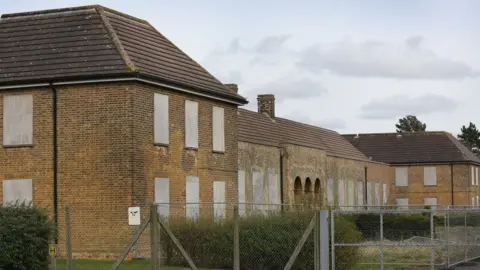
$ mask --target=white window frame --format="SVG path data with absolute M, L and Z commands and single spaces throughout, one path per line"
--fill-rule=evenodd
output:
M 396 204 L 398 209 L 406 209 L 410 208 L 408 206 L 408 198 L 397 198 L 396 200 Z M 401 203 L 402 202 L 404 203 Z
M 424 167 L 424 186 L 436 186 L 437 184 L 437 178 L 436 171 L 436 167 Z
M 33 206 L 33 183 L 32 179 L 14 179 L 10 180 L 3 180 L 2 184 L 3 196 L 3 205 L 5 206 L 9 204 L 14 204 L 18 203 L 20 204 L 24 203 L 28 205 L 30 202 Z M 22 189 L 26 187 L 26 190 Z
M 224 108 L 220 107 L 213 106 L 212 113 L 212 139 L 213 151 L 220 152 L 225 152 L 225 112 Z
M 33 95 L 3 95 L 3 146 L 10 146 L 33 145 Z
M 189 100 L 185 100 L 185 147 L 188 148 L 199 149 L 199 135 L 198 120 L 199 116 L 198 111 L 198 102 L 193 101 Z
M 404 167 L 402 168 L 395 168 L 395 186 L 398 187 L 408 187 L 408 168 Z
M 169 96 L 164 94 L 154 93 L 154 144 L 160 144 L 169 145 Z

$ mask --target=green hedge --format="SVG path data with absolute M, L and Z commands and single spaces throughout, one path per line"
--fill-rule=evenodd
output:
M 384 214 L 383 221 L 383 234 L 385 239 L 394 240 L 400 240 L 409 238 L 415 236 L 430 237 L 430 218 L 428 214 L 418 213 L 414 213 L 412 214 Z M 380 231 L 380 216 L 377 214 L 364 214 L 352 217 L 357 226 L 358 230 L 362 233 L 364 238 L 368 240 L 378 239 Z M 438 217 L 434 216 L 434 224 L 437 224 Z
M 53 228 L 45 211 L 25 204 L 16 204 L 0 207 L 0 269 L 19 270 L 41 270 L 48 269 L 48 243 L 52 236 L 53 232 Z
M 312 218 L 314 213 L 289 213 L 280 215 L 265 217 L 255 216 L 244 219 L 239 222 L 240 248 L 240 259 L 241 269 L 283 269 Z M 233 265 L 233 222 L 229 220 L 220 224 L 209 221 L 200 221 L 196 224 L 192 223 L 171 221 L 170 227 L 198 268 L 223 269 L 231 269 Z M 336 221 L 335 237 L 337 241 L 353 243 L 361 241 L 361 235 L 356 229 L 355 224 L 339 217 Z M 293 269 L 313 269 L 314 258 L 313 231 L 295 262 Z M 167 255 L 166 264 L 170 266 L 189 266 L 168 237 L 163 233 L 162 243 Z M 343 265 L 344 269 L 350 268 L 357 262 L 359 254 L 357 247 L 336 247 L 336 261 L 348 262 Z

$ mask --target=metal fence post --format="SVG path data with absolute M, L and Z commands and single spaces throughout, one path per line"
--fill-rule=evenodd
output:
M 335 231 L 335 226 L 334 219 L 335 213 L 333 209 L 331 212 L 331 228 L 330 232 L 331 240 L 331 263 L 332 265 L 331 270 L 335 270 Z
M 432 206 L 430 214 L 430 227 L 431 233 L 430 231 L 431 241 L 431 245 L 432 245 L 430 249 L 431 263 L 431 269 L 433 270 L 435 266 L 435 260 L 434 245 L 433 247 L 434 241 L 434 232 L 435 228 L 434 223 L 434 210 Z
M 380 215 L 380 269 L 383 270 L 384 268 L 384 256 L 383 239 L 384 235 L 382 234 L 384 233 L 383 230 L 384 223 L 383 216 L 383 212 L 381 212 Z
M 467 226 L 467 211 L 464 209 L 464 241 L 465 255 L 464 259 L 466 262 L 468 255 L 468 247 L 467 242 L 468 244 Z
M 240 270 L 240 258 L 239 229 L 239 210 L 237 205 L 235 205 L 234 208 L 234 255 L 234 259 L 233 263 L 234 263 L 233 269 L 236 270 Z
M 328 227 L 329 215 L 329 211 L 325 210 L 321 210 L 319 216 L 319 224 L 318 229 L 320 232 L 320 240 L 319 238 L 320 246 L 320 251 L 319 249 L 320 255 L 320 270 L 328 270 L 330 269 L 329 258 L 329 232 Z M 321 229 L 324 228 L 323 230 Z
M 320 213 L 319 211 L 315 211 L 315 217 L 314 236 L 314 270 L 320 270 L 320 255 L 321 257 L 320 250 L 320 234 L 321 230 L 320 225 Z
M 67 268 L 68 270 L 72 270 L 72 255 L 71 236 L 71 229 L 70 210 L 69 206 L 66 206 L 65 210 L 66 228 L 66 242 Z
M 150 220 L 151 246 L 151 252 L 152 270 L 159 270 L 158 253 L 158 241 L 157 210 L 157 206 L 154 204 L 150 206 Z

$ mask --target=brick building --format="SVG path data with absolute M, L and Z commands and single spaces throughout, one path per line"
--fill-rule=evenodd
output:
M 2 146 L 0 150 L 0 200 L 6 203 L 16 200 L 32 201 L 36 205 L 45 206 L 58 222 L 61 240 L 63 238 L 64 206 L 70 205 L 73 217 L 81 217 L 81 221 L 72 224 L 74 248 L 84 244 L 91 251 L 98 250 L 100 245 L 111 245 L 109 251 L 120 252 L 133 234 L 127 222 L 127 207 L 152 202 L 206 202 L 217 201 L 237 201 L 238 142 L 237 137 L 237 106 L 248 103 L 244 98 L 218 81 L 147 22 L 101 6 L 81 7 L 2 15 L 0 23 L 0 111 L 2 122 L 0 129 Z M 200 211 L 198 205 L 188 205 L 188 209 L 163 207 L 162 214 L 178 211 L 177 215 L 194 216 Z M 117 239 L 122 235 L 127 239 Z
M 393 180 L 393 170 L 386 164 L 370 160 L 338 133 L 334 131 L 281 118 L 275 116 L 275 95 L 258 95 L 258 112 L 242 109 L 238 111 L 239 160 L 238 187 L 239 201 L 251 203 L 298 203 L 307 201 L 320 205 L 338 205 L 343 206 L 366 205 L 380 205 L 386 203 L 389 193 L 388 188 Z
M 417 132 L 413 133 L 401 133 L 344 135 L 344 137 L 367 156 L 373 160 L 390 164 L 395 170 L 395 178 L 390 193 L 395 204 L 400 205 L 410 204 L 417 205 L 479 205 L 479 188 L 478 171 L 480 164 L 480 160 L 455 138 L 451 134 L 444 132 Z

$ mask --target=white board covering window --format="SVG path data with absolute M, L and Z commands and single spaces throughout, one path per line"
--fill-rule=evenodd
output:
M 408 209 L 408 198 L 400 198 L 396 199 L 397 208 L 400 209 Z
M 268 188 L 269 186 L 269 203 L 272 204 L 280 204 L 279 182 L 276 171 L 273 169 L 269 169 Z
M 327 204 L 331 206 L 334 202 L 333 189 L 333 180 L 332 178 L 328 178 L 327 181 Z
M 245 202 L 246 204 L 246 192 L 245 175 L 245 171 L 241 170 L 239 170 L 238 173 L 238 197 L 239 207 L 238 205 L 239 215 L 243 216 L 244 214 L 245 216 L 246 210 L 245 212 L 246 207 Z
M 479 184 L 479 179 L 478 178 L 479 174 L 478 176 L 479 170 L 478 172 L 478 167 L 475 168 L 476 174 L 476 178 L 475 176 L 476 182 L 477 187 Z
M 341 209 L 343 209 L 345 205 L 345 201 L 344 180 L 339 180 L 338 183 L 338 205 L 339 205 Z
M 199 217 L 199 178 L 194 176 L 187 176 L 186 181 L 186 214 L 187 218 L 196 219 Z
M 358 194 L 357 198 L 358 200 L 358 204 L 359 206 L 363 206 L 364 204 L 364 186 L 362 181 L 358 181 L 357 184 L 357 190 Z
M 370 206 L 373 204 L 373 200 L 372 191 L 371 183 L 367 182 L 367 205 Z
M 212 126 L 213 132 L 213 149 L 214 151 L 223 152 L 225 151 L 225 125 L 224 112 L 224 108 L 214 106 L 213 109 L 212 122 L 213 128 Z
M 475 184 L 475 170 L 473 166 L 471 168 L 471 185 L 474 186 Z
M 378 206 L 380 205 L 380 185 L 379 183 L 375 183 L 374 187 L 375 191 L 375 205 Z
M 478 196 L 476 196 L 476 206 L 479 206 L 480 204 L 479 203 L 479 199 L 480 197 Z
M 431 207 L 434 211 L 436 208 L 437 202 L 437 198 L 424 198 L 424 205 L 427 206 L 431 206 Z
M 353 208 L 355 204 L 354 187 L 354 182 L 352 181 L 348 181 L 347 188 L 348 196 L 347 201 L 348 199 L 348 204 L 350 208 Z
M 225 217 L 226 216 L 225 195 L 225 182 L 221 181 L 214 181 L 213 186 L 214 191 L 213 189 L 214 210 L 214 215 L 216 219 L 220 219 Z
M 260 205 L 258 204 L 262 204 L 263 190 L 264 183 L 263 172 L 255 171 L 252 174 L 252 182 L 253 180 L 252 186 L 253 190 L 252 191 L 252 196 L 254 205 L 253 208 L 257 210 L 261 209 Z
M 427 186 L 434 186 L 437 184 L 436 173 L 436 167 L 424 167 L 424 185 Z
M 387 184 L 384 183 L 383 186 L 383 205 L 386 205 L 388 201 Z
M 160 216 L 164 218 L 168 217 L 169 215 L 170 202 L 169 189 L 169 179 L 167 178 L 155 178 L 154 187 L 154 196 L 155 202 L 157 205 L 157 211 Z
M 155 143 L 160 144 L 169 144 L 169 97 L 166 95 L 155 93 L 154 96 L 154 137 Z
M 20 204 L 22 203 L 29 204 L 33 201 L 32 188 L 32 179 L 21 179 L 17 180 L 3 180 L 3 205 L 19 203 Z
M 198 148 L 198 103 L 193 101 L 186 100 L 185 103 L 185 147 L 190 148 Z
M 398 187 L 407 187 L 408 185 L 408 168 L 395 168 L 395 185 Z
M 3 145 L 29 145 L 33 144 L 33 95 L 12 95 L 3 97 Z
M 475 197 L 471 197 L 471 205 L 474 206 L 475 206 Z

